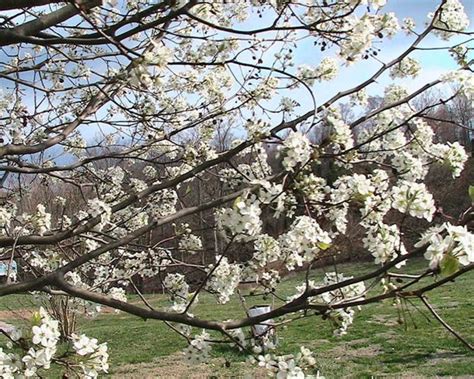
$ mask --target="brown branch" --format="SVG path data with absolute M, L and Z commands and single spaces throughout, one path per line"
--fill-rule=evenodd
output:
M 207 321 L 194 318 L 186 314 L 166 312 L 142 308 L 132 304 L 123 302 L 98 293 L 75 287 L 66 282 L 66 281 L 62 275 L 58 275 L 52 280 L 53 284 L 70 295 L 73 296 L 104 305 L 135 315 L 145 320 L 148 319 L 155 319 L 172 322 L 176 322 L 201 328 L 221 331 L 223 327 L 221 323 L 213 321 Z
M 39 16 L 35 19 L 13 28 L 4 29 L 0 29 L 0 46 L 3 46 L 21 42 L 25 36 L 33 36 L 51 27 L 59 24 L 79 14 L 79 10 L 76 5 L 72 3 L 49 13 Z M 101 0 L 88 0 L 86 1 L 77 2 L 80 9 L 87 11 L 97 6 L 101 5 Z
M 68 1 L 64 0 L 2 0 L 0 4 L 0 11 L 28 8 L 53 4 L 64 3 Z
M 448 324 L 442 319 L 427 300 L 426 296 L 421 295 L 420 298 L 421 300 L 435 318 L 452 334 L 464 344 L 469 350 L 474 351 L 474 347 Z
M 135 284 L 131 277 L 129 280 L 129 281 L 132 285 L 136 293 L 140 298 L 145 305 L 151 310 L 154 310 L 154 307 L 149 303 L 141 292 Z
M 35 36 L 29 35 L 8 34 L 8 29 L 0 30 L 0 45 L 22 42 L 34 44 L 42 46 L 49 46 L 61 44 L 78 45 L 100 45 L 109 44 L 110 40 L 106 36 L 114 36 L 114 41 L 118 42 L 122 41 L 139 33 L 150 29 L 157 28 L 161 25 L 167 23 L 182 14 L 196 4 L 198 0 L 191 0 L 183 7 L 173 11 L 162 17 L 147 23 L 143 23 L 143 19 L 145 19 L 170 2 L 164 0 L 162 3 L 154 5 L 143 11 L 135 14 L 128 18 L 122 20 L 100 32 L 76 37 L 59 37 L 48 35 L 39 35 Z M 120 28 L 134 23 L 139 23 L 139 25 L 129 29 L 120 34 L 115 35 L 115 31 Z M 1 33 L 4 33 L 6 42 L 2 43 Z M 103 34 L 107 35 L 104 37 Z
M 452 281 L 457 277 L 474 269 L 474 263 L 464 267 L 453 274 L 428 286 L 422 287 L 414 291 L 402 291 L 395 289 L 386 293 L 368 298 L 343 302 L 338 304 L 309 304 L 308 298 L 331 291 L 359 282 L 376 277 L 385 272 L 395 264 L 389 264 L 397 260 L 385 265 L 371 273 L 320 288 L 308 291 L 293 301 L 265 314 L 248 318 L 238 321 L 231 321 L 225 324 L 227 328 L 236 328 L 254 325 L 272 318 L 278 317 L 290 313 L 307 309 L 311 309 L 319 311 L 323 313 L 335 309 L 341 309 L 351 307 L 361 306 L 387 299 L 397 297 L 418 297 L 422 294 L 437 288 L 450 281 Z M 413 255 L 420 249 L 416 249 L 415 251 L 403 256 L 405 258 Z

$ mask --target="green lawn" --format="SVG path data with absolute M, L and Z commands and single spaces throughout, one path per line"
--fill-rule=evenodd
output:
M 474 376 L 474 354 L 468 352 L 466 348 L 425 311 L 421 303 L 415 299 L 414 303 L 424 314 L 418 312 L 412 304 L 402 317 L 390 301 L 366 306 L 358 312 L 354 323 L 345 337 L 334 337 L 331 323 L 314 316 L 296 321 L 288 327 L 278 329 L 279 353 L 294 353 L 303 345 L 312 349 L 316 354 L 320 371 L 328 378 L 384 376 Z M 179 352 L 186 346 L 185 341 L 163 323 L 155 320 L 144 321 L 123 313 L 108 313 L 93 319 L 82 319 L 80 325 L 80 331 L 104 341 L 108 341 L 111 358 L 112 373 L 116 378 L 175 377 L 209 376 L 222 377 L 241 376 L 245 373 L 256 376 L 261 375 L 259 371 L 245 363 L 246 356 L 219 344 L 214 349 L 210 367 L 187 368 Z M 474 274 L 471 272 L 429 294 L 429 299 L 441 316 L 465 337 L 474 343 L 474 312 L 472 290 L 474 283 Z M 209 295 L 200 296 L 200 303 L 193 312 L 198 316 L 221 320 L 242 317 L 244 313 L 237 299 L 223 306 L 217 305 Z M 0 298 L 0 311 L 20 309 L 28 303 L 28 297 L 18 295 Z M 369 264 L 339 265 L 338 270 L 351 275 L 367 272 L 375 266 Z M 292 293 L 296 284 L 300 284 L 304 277 L 302 273 L 286 278 L 282 285 L 282 294 L 287 295 Z M 157 307 L 167 305 L 166 299 L 160 295 L 149 295 L 150 302 Z M 413 273 L 426 266 L 426 261 L 417 260 L 409 264 Z M 323 269 L 311 271 L 311 278 L 318 280 L 322 279 Z M 262 303 L 261 299 L 252 298 L 254 303 Z M 405 323 L 400 323 L 400 317 L 405 319 Z M 137 297 L 130 300 L 138 303 Z M 14 320 L 4 320 L 15 324 Z

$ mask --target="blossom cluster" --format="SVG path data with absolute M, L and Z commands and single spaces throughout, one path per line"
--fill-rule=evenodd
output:
M 459 177 L 461 173 L 468 158 L 468 156 L 463 146 L 457 142 L 451 143 L 446 144 L 448 145 L 437 144 L 433 146 L 434 152 L 441 160 L 441 161 L 451 169 L 453 178 Z
M 218 256 L 216 258 L 217 262 L 216 266 L 211 265 L 208 269 L 212 274 L 208 283 L 208 288 L 211 290 L 216 292 L 219 303 L 223 304 L 228 302 L 235 291 L 235 290 L 240 282 L 241 274 L 241 265 L 230 263 L 227 258 L 228 257 Z
M 330 135 L 331 140 L 336 147 L 335 152 L 345 151 L 352 148 L 354 144 L 354 141 L 351 129 L 343 120 L 339 111 L 335 108 L 329 108 L 327 112 L 326 120 L 331 130 Z
M 413 217 L 424 218 L 430 222 L 436 209 L 435 208 L 433 197 L 427 190 L 425 184 L 421 183 L 405 182 L 401 182 L 398 186 L 394 186 L 392 189 L 393 200 L 392 207 L 403 213 L 406 213 Z
M 325 291 L 320 295 L 309 298 L 310 303 L 315 304 L 327 304 L 332 306 L 340 304 L 350 301 L 354 301 L 365 297 L 366 289 L 364 282 L 359 282 L 346 285 L 331 291 Z M 288 298 L 288 302 L 298 298 L 308 290 L 315 289 L 320 289 L 352 279 L 353 277 L 345 275 L 341 273 L 331 272 L 327 272 L 322 283 L 316 283 L 313 279 L 296 287 L 296 294 Z M 334 335 L 339 336 L 346 334 L 349 327 L 354 322 L 355 311 L 350 307 L 335 308 L 337 309 L 328 310 L 326 316 L 332 320 L 337 327 L 334 331 Z
M 51 227 L 51 214 L 46 212 L 45 206 L 42 204 L 38 204 L 36 213 L 31 217 L 31 222 L 34 228 L 38 233 L 40 235 L 42 235 L 49 231 Z
M 350 27 L 351 32 L 346 39 L 340 44 L 340 54 L 348 63 L 352 63 L 363 58 L 366 53 L 372 46 L 374 39 L 384 34 L 390 37 L 396 34 L 400 28 L 396 16 L 391 12 L 379 15 L 374 15 L 366 14 L 359 18 L 354 17 L 348 21 L 348 27 Z
M 179 228 L 183 230 L 181 234 L 180 233 L 180 238 L 178 246 L 180 250 L 186 251 L 192 254 L 194 254 L 201 250 L 203 246 L 201 237 L 192 233 L 192 229 L 190 228 L 188 224 L 184 224 Z
M 400 231 L 397 225 L 389 225 L 382 223 L 380 223 L 374 227 L 369 229 L 367 234 L 363 241 L 364 245 L 376 260 L 373 261 L 377 264 L 383 264 L 407 253 L 407 251 L 401 239 Z
M 298 216 L 294 221 L 290 227 L 289 231 L 281 235 L 279 239 L 280 247 L 285 260 L 286 267 L 291 270 L 302 266 L 304 262 L 312 261 L 316 257 L 318 252 L 322 250 L 326 250 L 330 245 L 332 241 L 328 233 L 322 229 L 315 219 L 307 216 Z
M 212 346 L 209 341 L 210 337 L 209 333 L 203 330 L 201 334 L 195 336 L 191 341 L 188 346 L 184 351 L 185 355 L 187 361 L 194 364 L 198 364 L 203 363 L 208 361 Z
M 257 359 L 251 357 L 250 362 L 264 368 L 274 375 L 279 379 L 305 378 L 308 371 L 315 371 L 316 361 L 313 353 L 308 349 L 301 345 L 300 351 L 296 354 L 291 354 L 280 356 L 273 354 L 258 355 Z M 317 371 L 316 378 L 322 378 Z
M 98 344 L 97 340 L 84 335 L 78 336 L 74 334 L 70 337 L 72 343 L 73 351 L 67 354 L 58 354 L 60 341 L 59 322 L 51 318 L 42 306 L 39 311 L 33 315 L 33 325 L 31 331 L 31 335 L 23 334 L 21 330 L 16 328 L 6 334 L 10 340 L 7 344 L 8 348 L 12 349 L 14 345 L 24 351 L 23 355 L 16 349 L 9 352 L 0 347 L 0 375 L 4 378 L 31 378 L 43 377 L 51 367 L 53 363 L 60 362 L 67 367 L 73 368 L 77 364 L 81 369 L 81 373 L 77 372 L 74 374 L 89 378 L 97 378 L 100 373 L 107 373 L 109 367 L 108 362 L 107 343 Z
M 185 308 L 188 302 L 189 294 L 189 286 L 186 281 L 185 276 L 179 273 L 168 273 L 163 281 L 163 284 L 170 296 L 170 298 L 173 302 L 173 310 L 177 312 L 184 311 Z
M 235 189 L 245 183 L 251 183 L 266 179 L 271 173 L 271 169 L 268 163 L 268 156 L 264 146 L 260 143 L 258 143 L 253 146 L 252 150 L 248 155 L 252 160 L 248 163 L 241 163 L 235 168 L 224 168 L 219 172 L 220 180 L 227 186 L 232 189 Z M 237 145 L 241 141 L 234 141 L 233 145 Z
M 109 368 L 108 359 L 109 357 L 107 345 L 106 343 L 99 344 L 97 339 L 88 337 L 84 334 L 80 335 L 72 334 L 71 339 L 75 352 L 80 358 L 79 365 L 82 370 L 83 374 L 86 378 L 97 378 L 100 372 L 107 373 Z
M 447 258 L 451 257 L 464 266 L 474 262 L 474 234 L 469 231 L 466 226 L 456 226 L 448 223 L 432 227 L 425 231 L 415 247 L 427 246 L 424 256 L 430 263 L 430 267 L 434 269 L 441 265 Z
M 154 4 L 150 0 L 110 1 L 76 17 L 91 16 L 84 24 L 58 23 L 37 34 L 21 36 L 32 42 L 26 51 L 23 44 L 14 45 L 3 76 L 16 84 L 0 91 L 2 185 L 9 196 L 0 208 L 1 253 L 22 256 L 27 275 L 50 278 L 64 266 L 77 268 L 65 274 L 66 283 L 86 291 L 96 291 L 121 302 L 127 302 L 127 289 L 135 277 L 156 279 L 171 300 L 167 310 L 191 317 L 190 307 L 199 301 L 197 290 L 213 293 L 219 304 L 228 303 L 242 281 L 252 280 L 264 298 L 276 295 L 282 275 L 329 256 L 336 256 L 356 223 L 360 227 L 364 252 L 380 265 L 397 260 L 399 268 L 407 253 L 404 223 L 408 217 L 429 221 L 444 217 L 425 181 L 433 164 L 442 164 L 459 178 L 469 156 L 459 142 L 439 143 L 427 111 L 449 103 L 443 99 L 418 110 L 420 94 L 438 81 L 412 92 L 397 81 L 421 76 L 421 61 L 414 59 L 431 47 L 420 47 L 428 33 L 418 32 L 413 18 L 405 18 L 402 29 L 417 42 L 387 64 L 381 42 L 399 32 L 401 24 L 394 13 L 383 11 L 388 0 L 295 1 L 270 0 L 189 2 L 181 0 Z M 58 358 L 59 324 L 41 309 L 26 346 L 15 332 L 9 336 L 16 347 L 29 346 L 23 355 L 0 349 L 0 373 L 6 377 L 41 376 Z M 426 248 L 425 256 L 432 270 L 473 263 L 473 235 L 467 227 L 447 223 L 428 229 L 416 246 Z M 320 283 L 310 280 L 297 288 L 297 297 L 314 288 L 322 291 L 308 301 L 328 310 L 325 315 L 336 324 L 336 335 L 346 334 L 356 312 L 345 303 L 366 296 L 363 282 L 324 292 L 323 287 L 338 284 L 353 277 L 329 272 Z M 94 377 L 108 370 L 107 346 L 85 335 L 73 334 L 68 341 L 81 376 Z M 427 21 L 435 36 L 447 39 L 468 29 L 469 19 L 460 0 L 445 0 Z M 452 53 L 460 69 L 440 77 L 439 88 L 454 82 L 458 96 L 474 99 L 474 78 L 468 66 L 468 39 L 441 49 Z M 316 365 L 312 353 L 303 347 L 297 356 L 260 355 L 258 362 L 280 378 L 302 377 Z M 323 82 L 336 78 L 342 65 L 349 65 L 361 60 L 377 61 L 381 68 L 369 67 L 367 80 L 327 98 Z M 175 326 L 190 341 L 186 354 L 191 362 L 201 362 L 210 356 L 210 336 L 205 331 L 191 339 L 191 326 Z M 10 20 L 12 28 L 50 13 L 48 9 L 31 7 Z M 67 300 L 71 310 L 91 315 L 101 310 L 99 305 L 73 297 Z M 312 47 L 331 54 L 303 64 L 300 48 Z M 251 14 L 275 20 L 263 29 L 245 21 Z M 383 97 L 372 96 L 383 75 L 394 81 L 383 88 Z M 230 334 L 240 349 L 247 342 L 243 330 L 234 330 Z M 55 43 L 50 34 L 65 36 L 61 49 L 44 48 Z M 205 280 L 195 287 L 187 272 L 198 271 Z M 40 196 L 24 195 L 23 188 L 45 190 Z M 86 36 L 87 46 L 68 42 Z M 139 18 L 145 20 L 136 27 L 126 24 Z M 87 129 L 101 128 L 93 139 Z M 103 30 L 114 30 L 113 42 Z M 236 258 L 233 243 L 243 250 Z M 63 195 L 49 201 L 49 193 Z M 35 102 L 22 99 L 27 92 Z M 170 223 L 180 225 L 170 232 Z M 393 223 L 392 215 L 403 220 Z
M 254 239 L 260 232 L 262 227 L 262 222 L 260 217 L 261 213 L 260 205 L 258 201 L 255 197 L 252 196 L 245 198 L 240 197 L 236 199 L 232 208 L 226 208 L 222 209 L 217 213 L 218 221 L 222 227 L 227 230 L 238 240 L 242 241 Z
M 469 25 L 469 18 L 465 12 L 463 4 L 458 0 L 447 0 L 442 6 L 436 17 L 434 14 L 430 14 L 431 18 L 435 17 L 433 24 L 438 29 L 434 31 L 443 39 L 447 40 L 453 36 L 457 32 L 466 30 Z
M 390 77 L 393 79 L 398 78 L 411 77 L 413 78 L 419 75 L 421 68 L 419 62 L 414 59 L 410 57 L 406 57 L 391 69 L 390 73 Z
M 287 137 L 284 141 L 282 148 L 283 161 L 282 162 L 284 168 L 289 171 L 293 171 L 298 164 L 304 164 L 310 160 L 311 156 L 312 150 L 310 142 L 308 138 L 300 132 L 296 132 L 292 131 Z
M 339 63 L 335 58 L 325 57 L 317 67 L 313 68 L 309 66 L 305 65 L 299 65 L 296 75 L 299 80 L 303 81 L 306 85 L 310 86 L 314 85 L 316 80 L 321 81 L 328 81 L 333 79 L 338 76 L 339 67 Z M 297 87 L 298 82 L 294 83 Z

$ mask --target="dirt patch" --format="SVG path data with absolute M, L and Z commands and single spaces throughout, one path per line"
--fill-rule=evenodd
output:
M 441 365 L 447 363 L 451 363 L 457 361 L 461 361 L 466 359 L 466 356 L 462 354 L 457 354 L 450 351 L 439 351 L 437 352 L 426 357 L 428 358 L 429 365 L 435 366 L 433 365 Z
M 34 312 L 37 312 L 41 304 L 36 307 L 26 308 L 22 308 L 10 310 L 0 310 L 0 320 L 24 319 L 30 319 Z M 100 314 L 127 314 L 122 312 L 118 312 L 113 308 L 102 305 Z M 137 301 L 130 304 L 139 304 Z
M 350 346 L 358 345 L 362 344 L 366 344 L 370 341 L 369 340 L 368 338 L 360 338 L 362 339 L 357 339 L 349 341 L 346 344 Z
M 165 378 L 194 378 L 192 379 L 207 378 L 211 372 L 211 366 L 203 365 L 190 365 L 183 361 L 183 358 L 181 354 L 174 354 L 166 357 L 161 357 L 151 362 L 127 365 L 122 366 L 118 368 L 112 377 L 117 379 L 122 378 L 138 379 Z
M 397 333 L 395 331 L 391 330 L 388 331 L 374 334 L 377 337 L 381 337 L 387 339 L 385 340 L 389 340 L 397 336 Z
M 0 311 L 0 320 L 7 320 L 30 319 L 32 315 L 35 310 L 33 309 L 16 309 L 14 310 L 4 310 Z
M 177 353 L 172 355 L 158 358 L 152 362 L 126 365 L 118 367 L 112 376 L 113 379 L 141 379 L 164 378 L 188 379 L 221 378 L 238 378 L 249 377 L 257 379 L 267 378 L 266 371 L 255 366 L 249 367 L 245 362 L 233 363 L 230 368 L 226 368 L 224 358 L 215 358 L 210 360 L 207 364 L 193 365 L 187 363 L 181 353 Z
M 367 357 L 374 357 L 383 351 L 380 345 L 374 344 L 369 346 L 353 349 L 355 348 L 351 348 L 349 344 L 341 345 L 334 348 L 329 351 L 329 356 L 336 357 L 340 357 L 345 360 L 350 360 L 354 358 Z
M 460 303 L 457 301 L 452 301 L 444 303 L 438 305 L 437 308 L 441 309 L 445 309 L 456 308 L 458 307 Z
M 386 326 L 394 326 L 399 325 L 399 324 L 396 318 L 392 315 L 385 315 L 381 314 L 383 315 L 375 315 L 373 316 L 371 321 L 369 321 L 367 322 L 382 324 Z

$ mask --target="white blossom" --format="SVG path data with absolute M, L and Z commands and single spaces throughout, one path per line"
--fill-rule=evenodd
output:
M 103 201 L 96 198 L 88 201 L 88 207 L 89 213 L 94 217 L 99 217 L 100 221 L 97 226 L 97 230 L 101 231 L 105 225 L 110 221 L 112 213 L 111 207 Z
M 431 222 L 435 207 L 432 195 L 427 191 L 426 187 L 423 183 L 407 182 L 406 181 L 399 184 L 400 185 L 392 187 L 392 194 L 393 200 L 392 207 L 403 213 L 406 213 L 413 217 L 424 218 Z
M 410 57 L 406 57 L 393 67 L 390 71 L 390 76 L 392 79 L 410 77 L 414 78 L 418 76 L 420 72 L 421 67 L 418 61 Z
M 383 264 L 396 258 L 400 255 L 406 254 L 407 252 L 403 243 L 400 237 L 400 232 L 397 225 L 388 225 L 381 223 L 368 230 L 367 236 L 363 239 L 364 247 L 366 247 L 375 259 L 375 264 Z M 401 263 L 396 266 L 400 267 Z
M 453 36 L 455 31 L 463 31 L 467 29 L 469 25 L 469 19 L 460 0 L 447 0 L 442 6 L 433 23 L 433 27 L 440 28 L 434 31 L 442 38 L 446 40 Z M 432 18 L 436 16 L 432 13 L 428 16 Z
M 315 71 L 314 75 L 321 81 L 328 81 L 335 78 L 338 74 L 339 67 L 336 59 L 328 57 L 327 57 L 322 60 L 320 64 L 315 70 Z
M 38 234 L 42 235 L 44 234 L 51 229 L 51 214 L 46 212 L 45 207 L 44 205 L 40 204 L 38 204 L 36 213 L 35 213 L 31 219 L 32 223 L 34 227 L 38 232 Z
M 236 199 L 232 208 L 225 208 L 218 211 L 216 215 L 219 223 L 222 227 L 228 230 L 231 234 L 235 236 L 236 240 L 250 240 L 255 238 L 260 233 L 262 226 L 262 222 L 260 217 L 261 211 L 259 203 L 257 199 L 253 197 L 250 197 L 245 199 L 240 197 Z
M 212 272 L 212 275 L 208 283 L 208 288 L 216 292 L 219 303 L 223 304 L 227 303 L 237 287 L 240 281 L 241 273 L 241 267 L 237 264 L 230 263 L 226 257 L 216 256 L 216 268 L 214 265 L 210 265 L 207 271 Z
M 453 178 L 459 177 L 463 169 L 465 164 L 468 159 L 468 156 L 464 149 L 464 147 L 457 142 L 451 143 L 446 144 L 448 145 L 440 144 L 436 144 L 432 146 L 432 150 L 435 155 L 452 171 Z
M 203 330 L 201 334 L 195 336 L 195 338 L 193 339 L 185 350 L 185 354 L 186 358 L 190 363 L 197 364 L 207 362 L 212 347 L 209 341 L 207 340 L 211 339 L 209 334 Z
M 306 261 L 311 261 L 317 254 L 321 250 L 326 250 L 330 245 L 332 241 L 328 233 L 322 229 L 315 219 L 306 216 L 298 216 L 290 227 L 290 230 L 286 233 L 281 235 L 279 239 L 279 243 L 283 253 L 286 257 L 286 265 L 289 270 L 293 269 L 297 266 L 301 266 Z
M 284 157 L 282 163 L 285 169 L 289 171 L 293 171 L 295 167 L 299 164 L 304 164 L 309 160 L 311 156 L 312 150 L 310 142 L 306 136 L 299 132 L 292 131 L 286 138 L 283 143 L 281 150 L 281 152 Z

